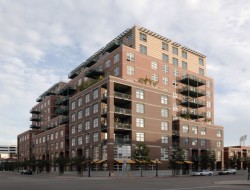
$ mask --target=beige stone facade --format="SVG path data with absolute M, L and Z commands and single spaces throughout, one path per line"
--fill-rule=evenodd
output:
M 224 136 L 223 127 L 214 125 L 214 83 L 212 78 L 206 76 L 206 59 L 204 55 L 142 27 L 135 26 L 124 32 L 68 74 L 70 79 L 68 83 L 57 83 L 49 89 L 38 98 L 38 103 L 31 111 L 32 131 L 36 135 L 32 135 L 30 158 L 43 159 L 51 159 L 60 156 L 68 157 L 83 156 L 92 160 L 93 168 L 97 170 L 121 170 L 125 162 L 127 169 L 136 169 L 132 155 L 137 144 L 143 142 L 150 148 L 150 158 L 154 160 L 158 159 L 161 163 L 159 168 L 166 169 L 173 150 L 180 146 L 185 152 L 185 160 L 192 164 L 194 170 L 199 168 L 199 156 L 205 151 L 212 150 L 216 157 L 217 168 L 223 168 L 223 142 Z M 24 149 L 19 148 L 19 158 L 23 159 Z M 18 136 L 20 146 L 22 142 L 20 140 L 25 133 Z M 149 167 L 154 167 L 153 160 Z

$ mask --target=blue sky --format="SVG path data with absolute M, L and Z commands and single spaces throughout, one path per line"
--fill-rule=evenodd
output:
M 26 0 L 0 0 L 0 85 L 1 89 L 0 98 L 0 143 L 5 145 L 16 144 L 16 135 L 29 129 L 30 121 L 30 115 L 29 111 L 36 103 L 36 98 L 55 83 L 60 80 L 67 81 L 67 76 L 70 71 L 126 29 L 136 25 L 142 26 L 195 50 L 207 56 L 207 75 L 215 79 L 215 124 L 225 126 L 225 146 L 238 145 L 240 136 L 247 134 L 249 136 L 246 144 L 250 145 L 250 114 L 248 109 L 250 105 L 250 63 L 249 59 L 250 53 L 250 0 L 211 0 L 207 1 L 197 0 L 110 0 L 38 0 L 34 1 Z

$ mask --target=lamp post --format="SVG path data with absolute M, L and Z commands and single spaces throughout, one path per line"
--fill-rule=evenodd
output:
M 91 159 L 89 157 L 88 168 L 88 177 L 91 177 L 91 172 L 90 174 L 91 170 Z
M 141 152 L 143 148 L 144 147 L 140 147 L 140 153 L 139 151 L 140 155 L 140 169 L 141 177 L 143 177 L 142 170 L 142 152 Z
M 158 177 L 158 159 L 156 159 L 156 177 Z

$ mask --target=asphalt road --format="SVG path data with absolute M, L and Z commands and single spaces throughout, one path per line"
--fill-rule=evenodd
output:
M 241 185 L 221 185 L 214 183 L 219 181 L 236 180 L 244 179 L 244 175 L 214 176 L 201 176 L 169 177 L 128 177 L 124 178 L 116 177 L 93 177 L 89 178 L 85 177 L 69 176 L 61 176 L 41 174 L 29 175 L 21 175 L 17 173 L 11 172 L 0 172 L 0 190 L 190 190 L 194 189 L 211 190 L 218 190 L 216 189 L 225 190 L 250 190 L 249 186 Z

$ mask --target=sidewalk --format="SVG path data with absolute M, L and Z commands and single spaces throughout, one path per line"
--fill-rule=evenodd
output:
M 215 182 L 215 184 L 226 185 L 250 185 L 250 180 L 231 180 L 229 181 L 221 181 Z

